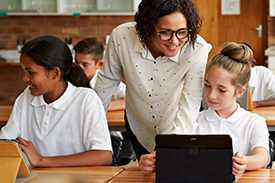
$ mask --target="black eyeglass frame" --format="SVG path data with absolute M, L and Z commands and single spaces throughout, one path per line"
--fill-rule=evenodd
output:
M 162 41 L 167 41 L 171 40 L 175 32 L 176 34 L 175 34 L 177 38 L 181 40 L 181 39 L 185 39 L 187 36 L 188 38 L 188 36 L 191 31 L 191 29 L 185 28 L 181 28 L 183 29 L 179 29 L 176 31 L 168 31 L 171 32 L 171 37 L 169 39 L 165 40 L 161 39 L 161 38 L 160 34 L 164 32 L 169 32 L 167 31 L 159 31 L 159 32 L 154 29 L 159 37 Z M 179 38 L 178 35 L 177 35 L 179 31 L 183 31 L 181 30 L 187 30 L 188 32 L 186 36 L 182 38 Z

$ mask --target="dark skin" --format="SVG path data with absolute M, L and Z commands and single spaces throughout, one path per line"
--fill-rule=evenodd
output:
M 31 165 L 35 167 L 60 167 L 81 166 L 102 165 L 110 165 L 112 162 L 112 153 L 111 151 L 103 150 L 90 150 L 75 154 L 64 156 L 44 157 L 39 154 L 31 141 L 27 141 L 20 137 L 17 137 L 16 140 L 18 141 L 21 148 L 28 158 Z
M 58 167 L 81 166 L 104 165 L 110 165 L 112 162 L 112 152 L 108 150 L 88 150 L 80 153 L 63 156 L 44 157 L 39 154 L 31 141 L 28 141 L 20 137 L 15 138 L 18 142 L 22 150 L 26 155 L 29 160 L 30 164 L 35 167 Z M 31 95 L 36 96 L 43 95 L 44 99 L 47 103 L 51 103 L 59 98 L 65 91 L 67 86 L 65 82 L 61 78 L 61 70 L 57 67 L 49 71 L 45 71 L 44 67 L 35 64 L 32 59 L 25 55 L 21 55 L 20 60 L 21 66 L 24 70 L 23 81 L 31 87 Z

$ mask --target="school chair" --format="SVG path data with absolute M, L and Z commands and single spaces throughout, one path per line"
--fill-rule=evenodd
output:
M 127 132 L 122 132 L 123 140 L 123 145 L 121 158 L 120 165 L 124 165 L 128 164 L 131 160 L 136 161 L 134 150 L 131 143 L 128 135 Z
M 267 164 L 267 169 L 272 169 L 273 162 L 274 152 L 274 144 L 272 139 L 269 139 L 269 155 L 270 161 L 268 165 Z
M 247 90 L 247 111 L 252 111 L 253 109 L 253 104 L 250 88 L 248 84 L 247 87 L 248 85 Z
M 121 157 L 122 153 L 123 143 L 121 138 L 111 135 L 111 140 L 113 152 L 112 158 L 112 162 L 111 166 L 119 166 L 120 164 Z

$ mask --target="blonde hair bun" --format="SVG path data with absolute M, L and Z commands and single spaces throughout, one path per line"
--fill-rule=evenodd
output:
M 242 43 L 228 42 L 223 45 L 220 52 L 221 54 L 227 56 L 236 61 L 243 62 L 250 62 L 253 58 L 253 53 L 251 49 L 249 47 Z

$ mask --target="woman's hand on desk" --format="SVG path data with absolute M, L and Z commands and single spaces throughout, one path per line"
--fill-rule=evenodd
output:
M 20 137 L 17 137 L 16 139 L 18 142 L 20 146 L 20 147 L 22 150 L 26 155 L 29 161 L 32 166 L 38 166 L 40 161 L 41 161 L 43 157 L 38 153 L 33 144 L 31 141 L 27 141 L 24 139 Z
M 139 166 L 140 169 L 142 173 L 146 175 L 151 173 L 155 172 L 156 156 L 156 152 L 152 152 L 151 154 L 145 154 L 140 157 Z

